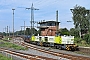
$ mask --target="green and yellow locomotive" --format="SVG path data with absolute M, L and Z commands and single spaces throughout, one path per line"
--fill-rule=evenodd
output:
M 77 50 L 77 48 L 78 46 L 74 44 L 74 36 L 32 36 L 31 39 L 30 43 L 38 45 L 50 47 L 54 47 L 58 49 L 62 49 L 71 50 Z

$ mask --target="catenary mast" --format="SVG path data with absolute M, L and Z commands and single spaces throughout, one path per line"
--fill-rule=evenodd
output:
M 35 34 L 34 33 L 34 30 L 33 31 L 32 28 L 34 29 L 34 23 L 35 23 L 34 20 L 34 10 L 40 10 L 33 7 L 33 2 L 31 8 L 25 8 L 27 9 L 31 9 L 31 22 L 30 20 L 31 25 L 31 35 Z

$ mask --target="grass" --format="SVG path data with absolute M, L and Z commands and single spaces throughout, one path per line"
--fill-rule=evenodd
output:
M 12 43 L 1 40 L 0 41 L 0 47 L 8 48 L 12 48 L 18 50 L 26 50 L 26 48 Z M 9 58 L 8 57 L 4 56 L 1 54 L 0 55 L 0 60 L 13 60 Z
M 1 54 L 0 55 L 0 60 L 13 60 L 9 58 L 4 56 Z
M 6 38 L 3 38 L 3 40 L 8 40 L 7 36 Z M 12 38 L 9 38 L 9 40 L 12 40 Z
M 26 48 L 12 43 L 3 41 L 0 41 L 0 47 L 4 47 L 11 48 L 18 50 L 26 50 Z

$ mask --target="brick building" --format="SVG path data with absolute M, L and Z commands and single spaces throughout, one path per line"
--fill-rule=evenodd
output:
M 55 36 L 57 28 L 58 27 L 59 29 L 59 23 L 61 22 L 58 22 L 58 23 L 55 21 L 45 21 L 37 23 L 41 25 L 37 28 L 40 28 L 41 30 L 41 36 Z M 56 28 L 56 23 L 57 23 L 57 27 Z

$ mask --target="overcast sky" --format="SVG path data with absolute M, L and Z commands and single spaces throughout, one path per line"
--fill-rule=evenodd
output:
M 21 26 L 24 26 L 24 20 L 26 25 L 26 26 L 30 26 L 30 22 L 31 18 L 30 15 L 31 17 L 31 10 L 27 10 L 24 8 L 30 8 L 33 2 L 34 8 L 36 8 L 40 10 L 35 10 L 34 13 L 34 21 L 38 22 L 42 20 L 46 20 L 46 21 L 50 20 L 54 20 L 55 22 L 56 16 L 56 10 L 58 10 L 59 14 L 59 22 L 61 22 L 60 24 L 60 28 L 66 28 L 70 29 L 70 28 L 74 27 L 73 22 L 72 18 L 72 14 L 70 10 L 72 7 L 73 9 L 76 4 L 80 6 L 87 8 L 85 9 L 90 9 L 90 0 L 0 0 L 0 31 L 1 33 L 6 26 L 10 26 L 10 31 L 11 31 L 13 30 L 12 25 L 13 25 L 12 21 L 13 23 L 13 13 L 12 8 L 13 8 L 15 9 L 14 14 L 15 12 L 14 19 L 15 20 L 14 23 L 15 28 L 13 29 L 16 31 L 21 29 L 20 25 Z M 68 20 L 72 21 L 72 22 L 68 22 L 66 21 L 70 21 Z

